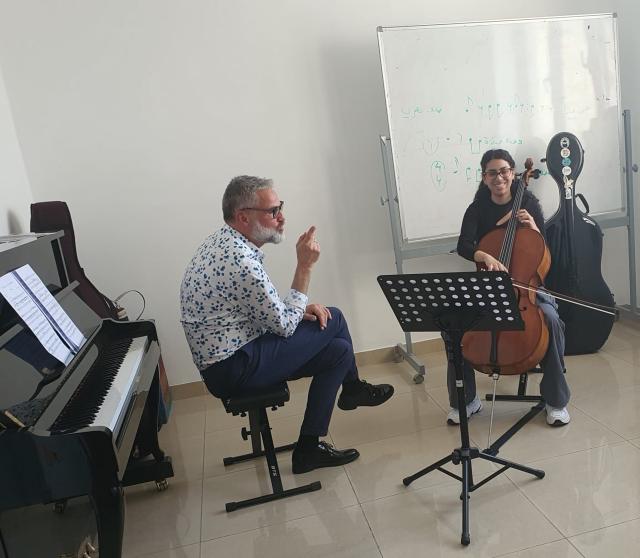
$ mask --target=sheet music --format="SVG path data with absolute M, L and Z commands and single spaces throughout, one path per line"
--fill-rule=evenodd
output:
M 51 294 L 29 264 L 0 277 L 0 292 L 32 331 L 48 352 L 63 363 L 67 365 L 87 340 Z

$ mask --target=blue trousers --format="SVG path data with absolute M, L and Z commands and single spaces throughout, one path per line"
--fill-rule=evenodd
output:
M 570 398 L 570 390 L 565 377 L 564 352 L 565 348 L 564 323 L 559 316 L 556 303 L 554 298 L 544 293 L 537 293 L 537 304 L 542 311 L 549 331 L 549 345 L 546 353 L 540 363 L 543 374 L 543 378 L 540 384 L 540 394 L 543 400 L 552 407 L 561 408 L 566 406 Z M 466 404 L 470 403 L 476 396 L 475 372 L 468 362 L 464 361 L 463 373 Z M 447 372 L 447 377 L 450 405 L 454 408 L 458 407 L 457 397 L 455 385 L 455 371 L 453 365 L 449 362 Z
M 302 321 L 292 336 L 287 338 L 270 333 L 265 334 L 243 346 L 230 357 L 209 367 L 201 372 L 204 381 L 211 393 L 220 398 L 258 391 L 275 384 L 304 377 L 312 377 L 305 413 L 301 429 L 301 435 L 326 436 L 338 389 L 343 383 L 358 380 L 358 375 L 352 343 L 346 320 L 339 309 L 330 307 L 332 319 L 328 321 L 325 329 L 321 330 L 318 321 Z

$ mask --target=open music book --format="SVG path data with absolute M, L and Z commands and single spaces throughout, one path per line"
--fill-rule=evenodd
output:
M 59 361 L 67 365 L 86 341 L 86 338 L 52 295 L 33 269 L 27 264 L 0 277 L 0 292 L 34 334 L 46 350 Z

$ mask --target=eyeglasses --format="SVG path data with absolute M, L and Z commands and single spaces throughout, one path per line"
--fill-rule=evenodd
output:
M 496 178 L 499 174 L 503 178 L 508 179 L 511 174 L 514 168 L 508 167 L 503 167 L 497 170 L 491 169 L 486 171 L 482 173 L 483 176 L 488 178 L 492 180 Z
M 279 216 L 282 210 L 285 201 L 280 201 L 280 205 L 265 209 L 263 208 L 256 208 L 250 207 L 242 208 L 242 210 L 251 210 L 260 211 L 264 212 L 271 213 L 273 219 Z

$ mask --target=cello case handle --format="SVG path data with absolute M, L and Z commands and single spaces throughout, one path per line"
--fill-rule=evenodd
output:
M 582 193 L 577 193 L 579 194 L 575 194 L 575 198 L 580 199 L 583 204 L 585 209 L 587 210 L 583 212 L 588 215 L 590 211 L 589 205 L 586 199 Z

